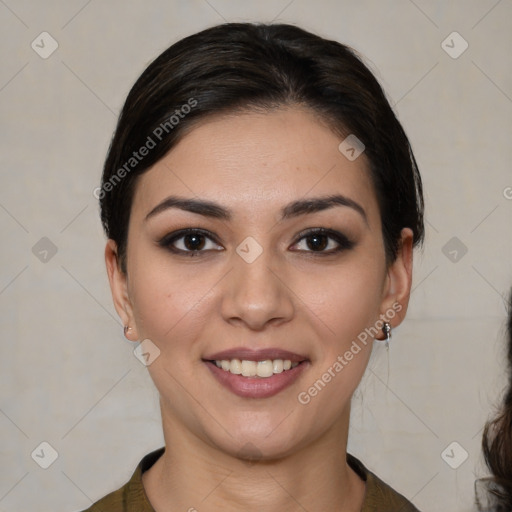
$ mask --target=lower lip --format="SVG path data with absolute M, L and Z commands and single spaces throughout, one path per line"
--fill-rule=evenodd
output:
M 266 398 L 274 396 L 295 382 L 308 365 L 307 361 L 302 362 L 295 367 L 290 369 L 266 378 L 248 377 L 237 375 L 216 366 L 216 364 L 209 361 L 205 361 L 207 366 L 217 380 L 224 386 L 236 395 L 246 398 Z

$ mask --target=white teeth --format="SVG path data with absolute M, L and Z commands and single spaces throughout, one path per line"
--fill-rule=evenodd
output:
M 267 360 L 263 361 L 259 361 L 257 364 L 257 369 L 256 369 L 258 377 L 269 377 L 273 375 L 273 361 L 271 360 Z
M 283 367 L 283 360 L 279 359 L 277 359 L 273 361 L 273 373 L 282 373 L 284 368 Z
M 246 377 L 254 377 L 267 378 L 271 376 L 296 367 L 299 363 L 281 359 L 257 361 L 233 359 L 231 360 L 216 360 L 215 362 L 216 366 L 232 373 Z
M 243 360 L 242 359 L 241 366 L 242 372 L 242 376 L 248 377 L 252 377 L 256 376 L 257 373 L 256 368 L 257 365 L 255 361 Z
M 229 365 L 229 367 L 227 371 L 229 371 L 234 374 L 241 374 L 242 372 L 242 366 L 241 361 L 237 359 L 233 359 Z M 229 361 L 226 362 L 229 363 Z

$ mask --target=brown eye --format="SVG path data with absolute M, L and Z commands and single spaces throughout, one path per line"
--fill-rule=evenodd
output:
M 355 243 L 339 232 L 334 230 L 322 228 L 315 229 L 311 229 L 298 235 L 298 240 L 294 245 L 292 250 L 300 252 L 318 253 L 320 255 L 328 255 L 350 249 L 354 247 Z
M 188 234 L 183 237 L 183 244 L 187 250 L 194 251 L 203 249 L 206 244 L 205 237 L 201 234 Z
M 161 247 L 165 248 L 174 253 L 190 256 L 198 255 L 213 251 L 219 251 L 223 250 L 223 247 L 216 243 L 214 235 L 211 233 L 206 231 L 195 229 L 188 229 L 170 233 L 158 242 Z
M 324 234 L 314 234 L 305 238 L 306 240 L 307 247 L 313 251 L 322 251 L 328 246 L 329 242 L 329 237 Z

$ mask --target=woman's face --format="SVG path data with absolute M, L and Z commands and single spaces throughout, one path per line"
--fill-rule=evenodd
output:
M 403 229 L 403 246 L 396 261 L 387 268 L 377 200 L 366 167 L 364 153 L 351 162 L 338 148 L 341 140 L 309 112 L 296 109 L 283 109 L 265 114 L 250 113 L 212 118 L 197 125 L 172 151 L 139 179 L 133 200 L 127 244 L 127 273 L 122 274 L 116 265 L 114 242 L 107 243 L 106 257 L 116 307 L 134 340 L 148 340 L 156 357 L 148 367 L 161 398 L 164 425 L 177 438 L 192 439 L 234 455 L 269 458 L 286 455 L 333 435 L 346 436 L 350 399 L 363 374 L 370 355 L 372 340 L 386 318 L 395 327 L 405 314 L 410 287 L 412 231 Z

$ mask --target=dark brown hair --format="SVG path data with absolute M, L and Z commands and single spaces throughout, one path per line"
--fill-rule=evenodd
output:
M 483 435 L 482 444 L 485 461 L 492 474 L 491 479 L 485 479 L 488 496 L 493 512 L 510 512 L 512 508 L 512 288 L 509 297 L 508 310 L 507 333 L 507 356 L 509 380 L 501 411 L 496 418 L 486 424 Z
M 199 121 L 210 115 L 248 110 L 270 110 L 284 106 L 300 106 L 313 112 L 342 138 L 353 133 L 364 145 L 370 174 L 379 204 L 387 262 L 395 261 L 402 227 L 410 227 L 414 234 L 414 245 L 421 244 L 424 236 L 422 183 L 408 139 L 374 76 L 352 49 L 340 43 L 325 39 L 294 26 L 282 24 L 227 23 L 210 28 L 182 39 L 163 52 L 142 74 L 129 93 L 123 108 L 107 156 L 99 195 L 102 221 L 106 234 L 117 243 L 121 264 L 124 271 L 129 217 L 137 178 L 163 157 Z

